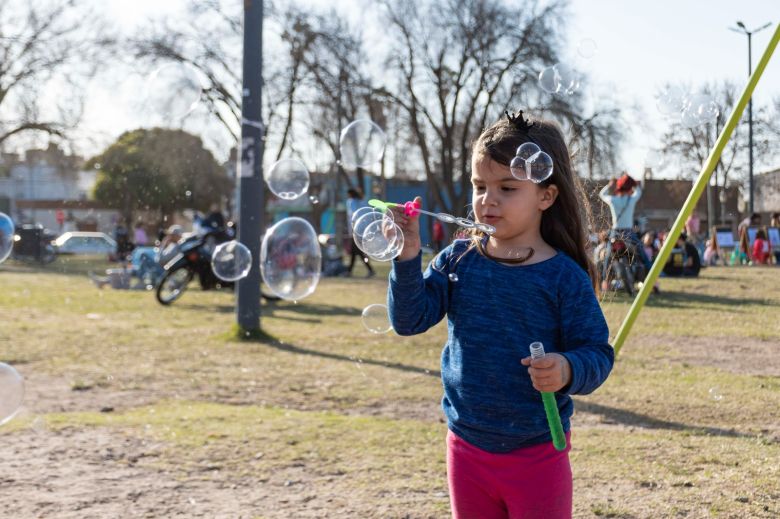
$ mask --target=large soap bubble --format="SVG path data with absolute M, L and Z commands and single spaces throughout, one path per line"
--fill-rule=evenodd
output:
M 365 119 L 359 119 L 349 124 L 340 133 L 340 158 L 342 165 L 348 168 L 367 168 L 382 160 L 386 139 L 384 131 L 372 121 Z
M 23 379 L 13 367 L 4 363 L 0 363 L 0 425 L 1 425 L 12 419 L 21 407 L 24 395 L 24 386 Z
M 201 99 L 204 88 L 200 73 L 191 65 L 184 63 L 170 63 L 157 68 L 147 79 L 144 98 L 144 109 L 165 120 L 180 119 L 186 116 L 197 107 Z
M 717 119 L 719 112 L 717 104 L 708 96 L 703 94 L 690 96 L 686 101 L 680 117 L 681 124 L 687 128 L 691 128 L 713 122 Z
M 11 254 L 14 242 L 15 227 L 11 218 L 4 213 L 0 212 L 0 263 L 6 260 L 9 256 Z
M 372 224 L 384 222 L 388 226 L 394 224 L 394 218 L 391 211 L 382 212 L 374 209 L 373 210 L 365 212 L 354 221 L 353 226 L 353 237 L 358 247 L 363 251 L 368 253 L 363 246 L 363 240 L 367 231 Z
M 267 231 L 262 242 L 260 260 L 261 273 L 265 282 L 273 293 L 282 298 L 289 300 L 300 300 L 313 293 L 319 281 L 321 270 L 321 253 L 317 236 L 312 226 L 304 219 L 297 217 L 289 217 L 278 222 Z
M 362 237 L 360 244 L 362 250 L 371 258 L 378 261 L 388 261 L 395 258 L 401 253 L 404 243 L 404 236 L 400 227 L 393 222 L 386 219 L 374 221 L 368 225 Z
M 670 116 L 675 115 L 679 115 L 684 108 L 688 95 L 686 91 L 678 86 L 670 85 L 656 96 L 656 105 L 659 111 L 664 115 Z
M 362 310 L 362 322 L 365 328 L 371 333 L 380 334 L 389 332 L 392 328 L 389 318 L 388 309 L 386 305 L 382 304 L 371 304 Z
M 236 240 L 232 240 L 218 245 L 215 249 L 211 259 L 211 263 L 214 274 L 221 280 L 229 282 L 234 282 L 247 276 L 251 268 L 252 258 L 251 253 L 247 247 Z
M 580 77 L 576 70 L 562 62 L 557 64 L 546 68 L 541 71 L 538 78 L 539 86 L 546 92 L 553 94 L 566 94 L 570 95 L 580 88 Z
M 294 159 L 281 159 L 273 164 L 265 178 L 267 184 L 269 188 L 275 195 L 284 200 L 292 200 L 300 197 L 308 192 L 310 177 L 305 165 L 299 161 Z

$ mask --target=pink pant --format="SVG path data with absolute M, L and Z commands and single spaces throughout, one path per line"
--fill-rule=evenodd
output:
M 454 519 L 491 519 L 495 518 L 528 519 L 534 518 L 555 519 L 572 518 L 572 475 L 568 455 L 570 447 L 569 436 L 567 432 L 567 449 L 561 452 L 556 451 L 551 442 L 524 448 L 502 454 L 494 454 L 475 447 L 449 431 L 447 437 L 447 465 L 452 514 Z

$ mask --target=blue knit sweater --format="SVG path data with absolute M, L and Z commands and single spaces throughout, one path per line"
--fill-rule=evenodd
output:
M 564 430 L 569 431 L 573 405 L 570 394 L 589 394 L 604 382 L 612 368 L 615 354 L 608 342 L 608 328 L 587 274 L 576 262 L 560 251 L 550 259 L 532 265 L 510 266 L 488 259 L 474 249 L 468 249 L 468 240 L 457 240 L 437 255 L 423 274 L 421 270 L 421 255 L 408 261 L 393 261 L 388 292 L 388 308 L 393 327 L 399 335 L 421 334 L 447 316 L 448 336 L 441 358 L 444 393 L 442 404 L 450 429 L 461 438 L 486 451 L 499 453 L 552 440 L 540 393 L 533 388 L 527 369 L 519 361 L 529 355 L 530 342 L 541 341 L 547 353 L 558 352 L 567 357 L 572 369 L 572 381 L 556 395 Z

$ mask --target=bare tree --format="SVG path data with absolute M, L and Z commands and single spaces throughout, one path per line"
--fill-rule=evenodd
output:
M 396 85 L 385 84 L 379 92 L 402 108 L 410 130 L 416 138 L 420 163 L 437 204 L 445 210 L 458 213 L 465 207 L 469 193 L 470 146 L 481 130 L 507 109 L 541 105 L 545 98 L 536 83 L 538 71 L 556 62 L 565 5 L 563 1 L 554 1 L 541 6 L 534 0 L 511 6 L 500 0 L 399 0 L 377 0 L 386 13 L 389 35 L 395 43 L 388 61 L 395 73 Z M 578 112 L 576 97 L 558 97 L 544 108 L 548 114 L 563 120 Z
M 702 86 L 701 92 L 712 99 L 718 107 L 719 113 L 714 121 L 691 128 L 685 127 L 678 118 L 670 119 L 668 128 L 662 138 L 663 151 L 668 163 L 678 168 L 678 178 L 694 178 L 702 168 L 736 103 L 738 93 L 733 83 L 726 81 L 721 83 L 712 83 Z M 730 179 L 735 183 L 740 183 L 746 178 L 748 158 L 748 134 L 747 119 L 745 115 L 726 145 L 714 172 L 716 186 L 728 187 Z M 757 162 L 767 155 L 771 145 L 771 125 L 768 118 L 769 107 L 759 107 L 754 113 L 754 156 Z
M 35 2 L 4 0 L 0 5 L 0 146 L 14 136 L 30 132 L 39 132 L 64 138 L 80 119 L 83 102 L 82 93 L 87 80 L 92 77 L 113 43 L 105 34 L 105 24 L 89 10 L 89 6 L 78 0 L 55 0 Z M 57 88 L 58 108 L 48 112 L 40 102 L 48 88 Z

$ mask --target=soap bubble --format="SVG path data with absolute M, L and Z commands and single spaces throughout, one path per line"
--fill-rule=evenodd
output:
M 247 247 L 238 241 L 233 240 L 218 245 L 215 249 L 211 261 L 211 265 L 214 273 L 220 280 L 231 282 L 239 280 L 247 276 L 251 268 L 252 261 L 252 257 L 251 253 Z
M 560 86 L 555 69 L 551 66 L 552 67 L 547 67 L 540 72 L 538 80 L 540 86 L 545 92 L 550 93 L 556 93 Z
M 23 379 L 13 367 L 7 364 L 0 362 L 0 425 L 1 425 L 11 420 L 21 407 L 24 395 L 24 384 Z
M 403 249 L 405 240 L 404 235 L 401 229 L 397 224 L 393 223 L 393 229 L 392 233 L 394 238 L 388 245 L 388 246 L 382 253 L 370 256 L 371 258 L 377 261 L 389 261 L 399 256 Z
M 551 157 L 547 153 L 540 151 L 526 160 L 526 170 L 529 180 L 535 183 L 541 183 L 550 177 L 553 172 L 553 162 Z
M 557 92 L 558 93 L 563 93 L 569 95 L 573 94 L 577 90 L 579 89 L 580 83 L 579 74 L 571 67 L 563 63 L 559 63 L 553 66 L 556 72 L 556 79 L 559 86 Z
M 705 124 L 713 122 L 717 119 L 719 112 L 717 105 L 708 95 L 694 95 L 687 99 L 681 114 L 681 124 L 687 128 L 693 128 Z
M 342 165 L 348 168 L 367 168 L 380 161 L 383 155 L 386 141 L 386 137 L 384 131 L 372 121 L 365 119 L 360 119 L 350 123 L 341 131 L 339 144 Z
M 668 116 L 680 114 L 684 107 L 687 96 L 687 93 L 682 88 L 675 86 L 669 86 L 656 96 L 656 106 L 661 113 Z
M 597 52 L 597 45 L 594 39 L 586 38 L 581 40 L 578 46 L 577 51 L 580 56 L 587 59 L 593 58 Z
M 528 142 L 522 145 L 516 150 L 516 155 L 512 160 L 510 164 L 510 171 L 514 177 L 520 180 L 530 180 L 536 183 L 541 183 L 552 175 L 553 169 L 553 162 L 551 157 L 546 153 L 540 150 L 536 144 Z
M 154 70 L 146 82 L 144 101 L 144 109 L 166 120 L 182 119 L 194 110 L 200 102 L 204 88 L 200 72 L 191 65 L 184 63 L 168 63 Z
M 571 67 L 562 63 L 558 63 L 541 71 L 539 75 L 539 85 L 545 91 L 553 94 L 557 93 L 571 95 L 579 88 L 580 84 L 579 74 Z
M 263 279 L 273 293 L 286 300 L 300 300 L 314 292 L 319 280 L 321 269 L 321 253 L 317 236 L 311 224 L 299 217 L 289 217 L 278 222 L 267 231 L 263 238 L 261 249 L 260 264 Z
M 376 208 L 368 206 L 363 206 L 354 211 L 351 218 L 351 224 L 354 229 L 354 227 L 356 222 L 363 216 L 369 213 L 378 213 L 381 215 L 385 215 L 388 219 L 394 220 L 394 215 L 392 211 L 387 211 L 383 213 L 382 211 Z
M 388 261 L 395 258 L 401 253 L 404 243 L 404 236 L 400 227 L 393 222 L 384 219 L 371 222 L 367 227 L 360 242 L 361 249 L 371 258 L 377 261 Z
M 10 255 L 13 249 L 15 230 L 14 224 L 10 217 L 0 211 L 0 263 L 6 260 Z
M 376 334 L 388 333 L 392 328 L 389 318 L 388 309 L 386 305 L 382 304 L 371 304 L 364 308 L 362 312 L 362 322 L 365 328 L 370 332 Z
M 476 223 L 475 226 L 476 229 L 483 232 L 487 234 L 493 234 L 496 232 L 496 228 L 493 226 L 488 224 L 480 223 Z
M 467 218 L 459 217 L 455 219 L 457 224 L 458 225 L 467 229 L 470 229 L 475 227 L 475 222 Z
M 721 393 L 719 388 L 716 386 L 711 388 L 710 388 L 708 393 L 709 393 L 710 398 L 716 401 L 719 401 L 723 399 L 723 397 Z
M 353 223 L 353 233 L 355 242 L 360 249 L 365 251 L 362 244 L 363 239 L 366 232 L 371 225 L 376 222 L 384 222 L 388 226 L 394 223 L 394 219 L 390 210 L 384 213 L 378 210 L 371 210 L 363 214 Z
M 526 160 L 537 153 L 542 150 L 535 143 L 531 142 L 526 142 L 517 148 L 516 152 L 516 156 L 522 158 L 520 159 Z
M 269 188 L 275 195 L 284 200 L 292 200 L 300 197 L 308 192 L 309 182 L 309 173 L 304 164 L 297 160 L 293 159 L 281 159 L 272 165 L 269 172 L 265 178 L 267 184 Z

